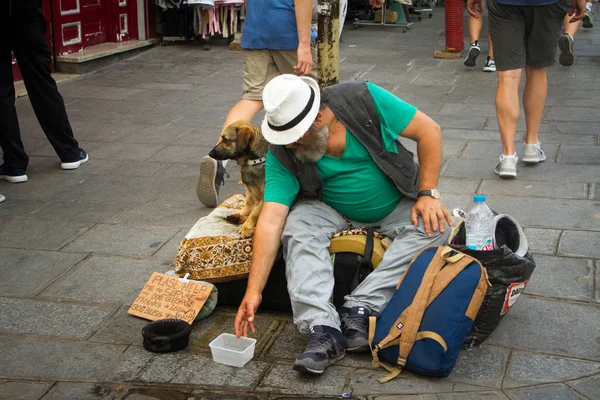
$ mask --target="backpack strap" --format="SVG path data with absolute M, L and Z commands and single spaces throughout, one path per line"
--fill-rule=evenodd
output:
M 389 375 L 378 380 L 384 383 L 394 378 L 401 372 L 414 345 L 415 341 L 427 338 L 437 341 L 446 352 L 447 346 L 443 338 L 435 332 L 418 332 L 425 310 L 453 279 L 473 261 L 471 257 L 459 252 L 455 255 L 451 255 L 454 250 L 446 245 L 438 249 L 429 264 L 412 303 L 398 318 L 385 338 L 372 349 L 374 367 L 380 364 L 376 352 L 392 345 L 399 345 L 399 355 L 396 368 L 385 368 L 391 371 Z

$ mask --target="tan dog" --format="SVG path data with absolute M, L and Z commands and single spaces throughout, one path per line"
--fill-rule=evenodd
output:
M 241 211 L 226 218 L 230 223 L 243 224 L 239 231 L 243 238 L 253 237 L 255 231 L 257 220 L 263 205 L 265 181 L 265 159 L 269 143 L 263 138 L 260 127 L 249 122 L 241 120 L 228 126 L 222 134 L 218 144 L 210 151 L 209 156 L 217 160 L 235 159 L 241 168 L 241 179 L 246 188 L 246 205 Z

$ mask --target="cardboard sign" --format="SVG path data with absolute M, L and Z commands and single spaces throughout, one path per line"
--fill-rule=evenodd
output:
M 177 278 L 156 272 L 154 272 L 128 311 L 129 314 L 150 320 L 173 319 L 181 319 L 191 324 L 201 309 L 211 292 L 212 288 L 206 285 L 195 282 L 182 282 Z

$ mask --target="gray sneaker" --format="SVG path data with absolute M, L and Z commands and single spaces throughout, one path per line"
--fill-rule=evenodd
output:
M 582 24 L 584 28 L 593 28 L 594 14 L 591 10 L 587 9 L 582 19 L 583 23 L 584 24 Z
M 502 178 L 515 178 L 517 175 L 517 170 L 516 166 L 517 166 L 518 157 L 506 157 L 500 156 L 500 159 L 494 170 L 494 172 Z
M 573 64 L 574 60 L 573 44 L 573 40 L 569 34 L 563 33 L 558 40 L 558 45 L 560 50 L 559 61 L 562 66 L 570 66 Z
M 347 350 L 350 352 L 366 352 L 370 350 L 368 339 L 369 317 L 371 313 L 366 307 L 358 306 L 353 308 L 342 307 L 340 310 L 340 317 L 342 324 L 342 329 L 347 341 Z
M 196 191 L 197 196 L 201 203 L 208 207 L 216 207 L 218 204 L 218 195 L 220 187 L 224 182 L 224 176 L 229 177 L 221 161 L 217 161 L 209 156 L 204 156 L 200 162 L 200 174 L 197 182 Z
M 345 355 L 346 347 L 346 340 L 340 331 L 332 327 L 321 325 L 311 327 L 311 331 L 308 338 L 308 344 L 305 352 L 296 357 L 293 369 L 299 372 L 310 374 L 322 374 L 327 367 L 342 359 Z
M 0 203 L 4 202 L 6 199 L 4 195 L 0 194 Z
M 528 163 L 537 163 L 542 162 L 546 160 L 545 154 L 541 148 L 541 142 L 534 144 L 528 144 L 524 143 L 523 146 L 524 151 L 523 154 L 523 162 Z

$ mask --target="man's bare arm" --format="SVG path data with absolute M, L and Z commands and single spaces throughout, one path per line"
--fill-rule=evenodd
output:
M 253 254 L 246 292 L 235 319 L 234 326 L 236 336 L 247 336 L 249 326 L 252 332 L 255 332 L 254 319 L 256 311 L 262 300 L 262 292 L 266 284 L 280 246 L 281 236 L 283 229 L 289 210 L 287 206 L 278 203 L 270 202 L 266 202 L 263 206 L 257 225 L 256 232 L 253 241 Z
M 403 131 L 401 135 L 417 142 L 417 150 L 419 162 L 419 191 L 437 188 L 442 157 L 442 153 L 441 130 L 438 124 L 422 112 L 418 111 L 412 120 Z M 451 217 L 440 201 L 428 196 L 417 198 L 417 201 L 411 213 L 411 220 L 416 227 L 419 215 L 423 220 L 426 233 L 430 235 L 432 231 L 444 232 L 444 219 L 450 224 L 452 223 Z

